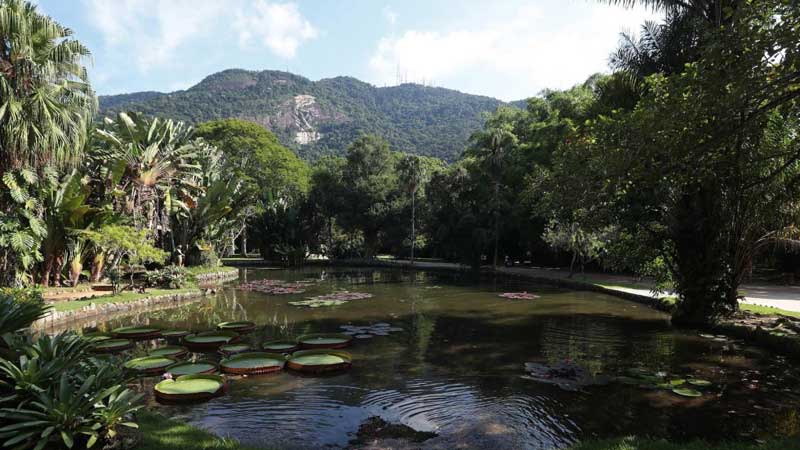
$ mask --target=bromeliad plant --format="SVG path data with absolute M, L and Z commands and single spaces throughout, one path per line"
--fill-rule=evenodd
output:
M 53 337 L 43 336 L 28 341 L 18 340 L 15 345 L 20 355 L 15 363 L 7 359 L 0 359 L 0 423 L 0 447 L 12 449 L 28 449 L 93 448 L 97 443 L 108 444 L 117 439 L 119 426 L 137 427 L 131 420 L 132 414 L 141 407 L 137 404 L 142 397 L 123 387 L 125 379 L 117 362 L 112 359 L 97 358 L 88 351 L 90 343 L 74 333 L 65 333 Z
M 23 407 L 0 409 L 0 418 L 12 423 L 0 428 L 0 439 L 7 439 L 2 445 L 7 448 L 26 448 L 31 447 L 35 450 L 41 450 L 57 447 L 76 448 L 91 448 L 102 439 L 112 439 L 117 436 L 117 426 L 137 426 L 128 421 L 128 417 L 141 407 L 134 404 L 142 397 L 118 385 L 105 388 L 97 384 L 95 375 L 88 376 L 77 389 L 71 382 L 67 373 L 62 373 L 58 383 L 53 389 L 43 390 L 33 393 L 31 402 Z

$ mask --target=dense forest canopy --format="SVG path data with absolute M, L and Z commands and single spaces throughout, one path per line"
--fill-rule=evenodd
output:
M 287 72 L 271 71 L 256 72 L 232 69 L 210 75 L 196 85 L 186 90 L 166 94 L 147 92 L 100 97 L 100 112 L 105 115 L 131 110 L 154 116 L 169 117 L 195 124 L 217 119 L 238 118 L 258 123 L 275 134 L 285 146 L 290 147 L 305 159 L 313 160 L 326 155 L 342 156 L 346 147 L 362 134 L 375 134 L 383 137 L 395 148 L 401 151 L 453 161 L 459 158 L 471 132 L 482 125 L 483 116 L 504 102 L 488 97 L 467 94 L 448 89 L 411 84 L 379 88 L 350 77 L 339 77 L 314 81 Z

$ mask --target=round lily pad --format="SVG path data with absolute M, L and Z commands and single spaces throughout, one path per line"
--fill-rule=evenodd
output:
M 352 341 L 353 337 L 342 333 L 337 333 L 321 334 L 309 334 L 298 337 L 297 341 L 303 349 L 335 349 L 348 347 Z
M 220 330 L 222 331 L 210 331 L 193 334 L 185 337 L 183 340 L 184 345 L 191 351 L 206 352 L 216 351 L 223 345 L 235 342 L 239 337 L 238 333 L 231 331 Z
M 698 387 L 707 387 L 712 385 L 712 382 L 707 380 L 701 379 L 689 379 L 688 382 L 691 385 Z
M 161 334 L 168 342 L 172 342 L 176 343 L 181 341 L 184 337 L 190 335 L 191 332 L 184 330 L 164 330 Z
M 138 340 L 144 340 L 157 338 L 161 336 L 161 330 L 157 328 L 147 327 L 122 327 L 112 330 L 112 336 L 119 338 L 124 338 Z
M 351 368 L 352 356 L 348 353 L 343 351 L 330 349 L 313 349 L 311 350 L 304 350 L 296 352 L 289 357 L 286 364 L 290 369 L 303 372 L 318 373 L 336 371 Z
M 165 356 L 175 358 L 179 358 L 186 355 L 188 351 L 185 347 L 174 345 L 168 345 L 160 347 L 154 349 L 149 352 L 149 356 Z
M 224 393 L 226 386 L 225 380 L 221 376 L 215 375 L 204 375 L 187 375 L 181 376 L 176 379 L 170 379 L 162 381 L 154 386 L 155 395 L 158 400 L 165 401 L 200 401 L 210 399 Z
M 230 344 L 223 345 L 219 348 L 219 352 L 224 355 L 228 356 L 249 351 L 251 350 L 251 346 L 247 344 L 241 343 L 236 343 Z
M 229 330 L 234 331 L 240 333 L 247 333 L 251 332 L 256 328 L 256 324 L 254 322 L 246 321 L 235 321 L 231 322 L 223 322 L 218 324 L 217 327 L 220 330 Z
M 673 391 L 672 392 L 678 395 L 686 397 L 698 397 L 702 396 L 702 393 L 696 390 L 688 388 L 675 388 L 671 390 Z
M 177 363 L 167 367 L 165 371 L 175 376 L 202 374 L 210 374 L 217 371 L 217 366 L 215 362 L 208 360 L 199 360 L 194 362 L 186 361 Z
M 235 374 L 260 374 L 276 372 L 283 369 L 285 362 L 285 358 L 282 354 L 261 352 L 248 352 L 232 356 L 221 361 L 220 365 L 221 369 L 224 373 Z
M 112 337 L 106 334 L 98 332 L 93 332 L 89 333 L 83 334 L 83 338 L 88 341 L 93 342 L 97 342 L 105 340 L 112 339 Z
M 99 341 L 92 343 L 92 351 L 95 353 L 111 353 L 118 352 L 126 350 L 133 348 L 134 345 L 132 341 L 128 339 L 106 339 Z
M 171 365 L 177 363 L 176 359 L 164 356 L 146 356 L 144 357 L 135 358 L 126 362 L 123 366 L 127 369 L 135 371 L 141 374 L 145 374 L 150 375 L 163 373 L 166 368 Z
M 300 348 L 298 344 L 294 342 L 286 341 L 275 340 L 273 341 L 269 341 L 262 344 L 262 349 L 269 352 L 284 353 L 291 353 L 298 350 Z

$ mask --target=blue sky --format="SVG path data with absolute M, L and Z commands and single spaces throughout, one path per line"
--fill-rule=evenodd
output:
M 398 72 L 405 81 L 425 83 L 510 100 L 525 98 L 547 88 L 566 88 L 599 71 L 607 71 L 608 55 L 617 44 L 620 30 L 636 30 L 644 20 L 657 18 L 649 11 L 608 6 L 594 0 L 414 0 L 394 1 L 360 0 L 39 0 L 40 8 L 73 31 L 93 52 L 90 70 L 93 85 L 101 95 L 147 90 L 170 91 L 188 88 L 209 74 L 228 68 L 287 70 L 315 80 L 347 74 L 379 86 L 397 84 Z

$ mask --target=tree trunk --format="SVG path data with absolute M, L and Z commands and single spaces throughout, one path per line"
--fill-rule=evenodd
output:
M 247 258 L 248 251 L 247 246 L 247 242 L 248 238 L 247 235 L 247 228 L 246 223 L 245 225 L 242 232 L 241 247 L 242 256 Z
M 415 237 L 415 192 L 412 195 L 412 206 L 411 229 L 411 247 L 410 260 L 412 266 L 414 263 Z
M 50 275 L 53 270 L 53 268 L 55 261 L 55 257 L 49 253 L 45 258 L 42 270 L 41 277 L 41 285 L 46 288 L 49 287 L 50 281 Z
M 574 272 L 574 267 L 577 257 L 577 252 L 573 252 L 573 254 L 570 265 L 570 269 L 569 273 L 568 278 L 572 279 Z

